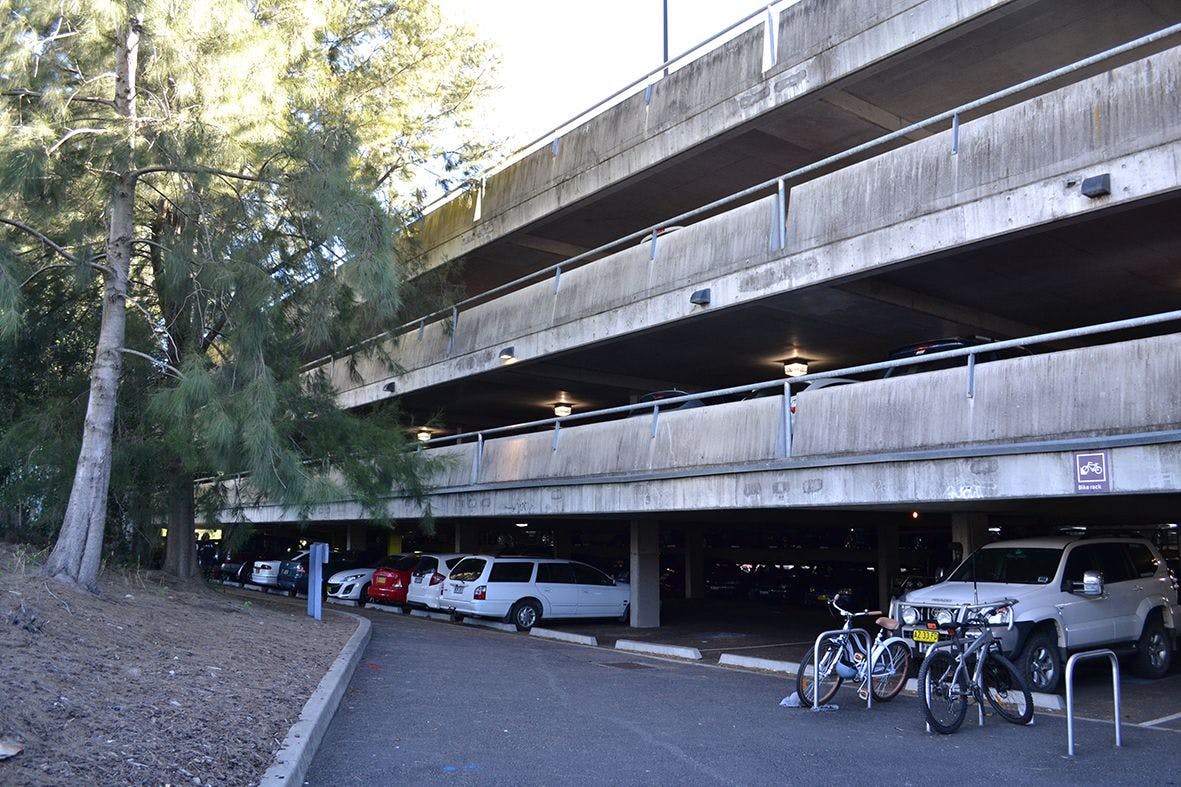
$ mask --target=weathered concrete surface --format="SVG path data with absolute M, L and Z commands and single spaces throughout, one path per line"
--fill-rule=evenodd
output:
M 974 397 L 966 398 L 964 370 L 951 369 L 821 389 L 799 395 L 790 459 L 781 451 L 782 398 L 768 397 L 660 414 L 655 438 L 651 435 L 651 415 L 564 428 L 555 448 L 552 431 L 485 440 L 478 467 L 476 443 L 431 450 L 445 465 L 436 478 L 432 506 L 437 515 L 621 513 L 737 507 L 835 506 L 1071 495 L 1070 454 L 1034 444 L 1038 441 L 1077 439 L 1081 450 L 1121 436 L 1157 433 L 1175 441 L 1181 428 L 1181 333 L 1143 339 L 982 364 L 977 367 Z M 1181 443 L 1113 448 L 1121 458 L 1113 491 L 1125 493 L 1176 492 L 1181 486 L 1176 459 Z M 909 452 L 971 448 L 975 458 L 925 459 Z M 317 512 L 316 519 L 358 518 L 356 506 L 344 503 Z M 1000 445 L 1007 453 L 1026 445 L 1041 453 L 994 456 L 989 447 Z M 247 516 L 287 518 L 278 508 L 261 507 Z M 412 515 L 413 508 L 396 501 L 397 516 Z
M 659 238 L 655 263 L 644 243 L 562 275 L 559 289 L 549 280 L 461 312 L 448 355 L 449 333 L 441 321 L 404 336 L 393 353 L 407 371 L 395 378 L 399 392 L 408 392 L 496 367 L 500 348 L 513 344 L 519 358 L 537 358 L 694 315 L 687 296 L 696 289 L 711 287 L 711 311 L 879 270 L 921 258 L 1181 189 L 1181 104 L 1174 99 L 1181 87 L 1181 48 L 1175 48 L 962 125 L 959 154 L 951 155 L 949 131 L 798 186 L 791 192 L 786 251 L 772 254 L 773 199 L 753 203 Z M 343 406 L 354 407 L 385 397 L 390 372 L 376 364 L 360 364 L 361 385 L 349 379 L 342 360 L 331 370 Z M 1090 200 L 1079 193 L 1078 182 L 1097 172 L 1112 172 L 1113 194 Z
M 423 232 L 428 248 L 423 266 L 433 267 L 619 182 L 780 106 L 812 94 L 827 85 L 987 15 L 1024 5 L 1006 0 L 881 0 L 870 5 L 856 0 L 805 0 L 781 13 L 777 64 L 763 73 L 763 28 L 752 29 L 655 83 L 649 103 L 642 92 L 601 113 L 559 138 L 556 154 L 546 146 L 489 178 L 481 196 L 468 193 L 427 215 Z

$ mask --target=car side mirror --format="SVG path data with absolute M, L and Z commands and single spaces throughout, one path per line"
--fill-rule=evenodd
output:
M 1080 583 L 1074 583 L 1074 592 L 1085 597 L 1098 597 L 1103 596 L 1104 584 L 1101 572 L 1097 571 L 1089 570 L 1083 572 L 1083 581 Z

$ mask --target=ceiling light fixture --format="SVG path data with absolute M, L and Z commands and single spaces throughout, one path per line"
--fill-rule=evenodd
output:
M 502 363 L 506 364 L 515 362 L 517 359 L 515 353 L 515 346 L 509 346 L 502 349 L 499 354 L 499 359 Z
M 432 433 L 428 430 L 424 429 L 418 431 L 416 435 L 417 440 L 421 442 L 427 442 L 432 439 Z
M 787 359 L 784 363 L 784 374 L 789 377 L 796 377 L 806 375 L 808 371 L 808 361 L 797 357 Z
M 565 402 L 559 402 L 554 405 L 553 411 L 555 416 L 560 418 L 568 416 L 572 414 L 572 405 Z
M 519 528 L 524 528 L 528 527 L 528 523 L 524 522 L 517 522 L 519 523 L 515 523 L 515 526 Z

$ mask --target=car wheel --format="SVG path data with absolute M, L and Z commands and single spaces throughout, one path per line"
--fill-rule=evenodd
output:
M 618 622 L 625 625 L 630 623 L 630 604 L 625 604 L 623 611 L 619 617 Z
M 518 631 L 528 631 L 541 619 L 541 611 L 536 602 L 529 600 L 520 600 L 514 604 L 509 614 L 509 622 L 513 623 Z
M 368 593 L 370 585 L 367 583 L 361 587 L 359 594 L 357 603 L 359 608 L 362 608 L 369 602 Z
M 1162 677 L 1168 672 L 1172 662 L 1173 642 L 1158 613 L 1154 612 L 1146 623 L 1138 644 L 1133 669 L 1136 675 L 1143 678 L 1157 679 Z
M 400 607 L 400 610 L 403 615 L 409 615 L 412 609 L 408 602 L 403 602 Z
M 1056 691 L 1061 677 L 1062 669 L 1061 660 L 1055 635 L 1049 630 L 1043 629 L 1034 633 L 1026 644 L 1020 664 L 1022 672 L 1029 684 L 1031 691 L 1051 693 Z
M 450 618 L 452 622 L 457 623 L 462 623 L 465 617 L 462 613 L 454 612 L 454 611 L 450 613 Z

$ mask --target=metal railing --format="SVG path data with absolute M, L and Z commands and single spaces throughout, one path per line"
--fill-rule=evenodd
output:
M 650 255 L 655 256 L 656 244 L 662 230 L 675 225 L 685 224 L 726 207 L 735 205 L 755 196 L 776 196 L 775 251 L 786 247 L 785 217 L 790 188 L 804 177 L 929 127 L 951 120 L 954 132 L 952 155 L 957 153 L 960 116 L 1001 100 L 1151 44 L 1181 32 L 1181 24 L 1175 24 L 948 110 L 783 174 L 586 251 L 555 264 L 515 279 L 426 314 L 395 328 L 303 365 L 302 370 L 308 371 L 359 351 L 376 342 L 424 328 L 426 323 L 449 317 L 452 321 L 448 347 L 450 353 L 461 310 L 487 301 L 502 294 L 551 277 L 555 279 L 555 292 L 563 272 L 590 262 L 594 259 L 646 238 L 652 243 Z
M 799 376 L 786 380 L 778 379 L 686 394 L 653 402 L 636 403 L 490 428 L 482 430 L 439 436 L 419 444 L 419 448 L 455 444 L 474 441 L 478 443 L 471 474 L 471 483 L 477 484 L 482 462 L 484 445 L 490 438 L 533 431 L 545 426 L 553 429 L 552 451 L 558 449 L 562 427 L 582 421 L 596 421 L 619 415 L 627 415 L 640 411 L 652 410 L 651 438 L 657 434 L 661 409 L 668 410 L 689 402 L 711 400 L 776 388 L 782 389 L 780 433 L 777 443 L 780 459 L 792 456 L 792 418 L 789 410 L 792 386 L 802 386 L 821 379 L 837 377 L 844 378 L 884 371 L 890 369 L 935 363 L 948 359 L 967 357 L 968 397 L 974 394 L 974 360 L 976 355 L 1083 338 L 1096 335 L 1143 328 L 1181 320 L 1181 309 L 1168 312 L 1001 341 L 912 357 L 865 364 Z

